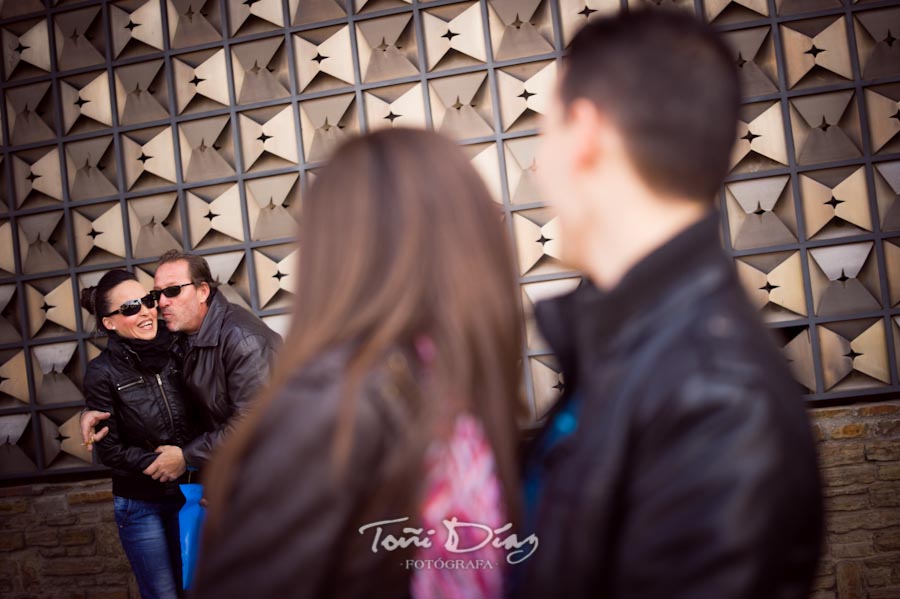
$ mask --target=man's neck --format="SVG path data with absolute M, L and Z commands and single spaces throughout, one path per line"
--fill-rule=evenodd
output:
M 614 288 L 629 271 L 641 261 L 685 230 L 705 217 L 710 211 L 709 203 L 679 199 L 657 198 L 643 198 L 634 202 L 626 195 L 628 206 L 612 215 L 608 215 L 597 228 L 597 234 L 590 237 L 586 260 L 583 266 L 588 276 L 597 287 L 608 290 Z

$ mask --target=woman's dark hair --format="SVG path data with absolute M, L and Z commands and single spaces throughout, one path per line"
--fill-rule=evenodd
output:
M 517 419 L 520 411 L 521 323 L 519 294 L 512 248 L 498 206 L 461 149 L 450 140 L 433 132 L 396 128 L 355 138 L 339 148 L 317 177 L 304 200 L 304 212 L 300 222 L 299 285 L 295 295 L 291 325 L 270 386 L 221 450 L 208 475 L 209 502 L 219 509 L 209 512 L 212 531 L 235 483 L 234 470 L 259 434 L 262 416 L 293 375 L 315 357 L 339 344 L 353 347 L 346 370 L 333 450 L 337 457 L 349 456 L 358 393 L 368 373 L 381 368 L 394 347 L 410 351 L 417 336 L 428 336 L 437 350 L 427 378 L 398 386 L 413 405 L 413 416 L 398 470 L 414 471 L 422 466 L 422 446 L 442 434 L 440 427 L 461 410 L 475 415 L 483 425 L 494 454 L 508 512 L 513 519 L 518 510 Z M 414 494 L 394 481 L 383 484 L 379 492 Z M 335 471 L 340 472 L 343 460 L 337 458 Z
M 80 298 L 80 303 L 83 308 L 96 317 L 96 329 L 108 332 L 102 322 L 103 316 L 115 309 L 109 305 L 109 297 L 110 291 L 121 283 L 127 281 L 137 281 L 137 277 L 131 272 L 120 269 L 115 269 L 107 272 L 100 280 L 97 285 L 83 289 Z

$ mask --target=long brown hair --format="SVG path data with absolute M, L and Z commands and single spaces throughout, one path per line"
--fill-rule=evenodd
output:
M 438 351 L 429 370 L 429 391 L 413 394 L 415 421 L 408 426 L 426 442 L 437 434 L 435 427 L 452 405 L 472 413 L 481 420 L 494 453 L 508 513 L 514 518 L 518 510 L 516 440 L 519 402 L 522 322 L 513 254 L 499 208 L 460 148 L 439 134 L 409 129 L 394 129 L 358 137 L 341 146 L 318 175 L 304 200 L 299 235 L 299 266 L 292 322 L 270 386 L 215 459 L 207 481 L 212 530 L 216 525 L 216 511 L 227 503 L 237 464 L 249 450 L 263 414 L 291 376 L 324 350 L 343 345 L 354 347 L 348 362 L 335 442 L 336 453 L 346 456 L 352 441 L 354 406 L 361 381 L 395 348 L 409 348 L 417 336 L 428 336 Z M 413 452 L 405 458 L 421 465 L 423 453 Z

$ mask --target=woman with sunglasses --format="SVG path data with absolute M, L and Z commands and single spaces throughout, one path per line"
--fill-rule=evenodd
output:
M 177 359 L 173 353 L 176 338 L 157 322 L 157 293 L 146 291 L 133 274 L 124 270 L 111 270 L 95 286 L 82 291 L 81 306 L 96 317 L 97 329 L 107 334 L 107 347 L 88 366 L 84 384 L 87 408 L 112 413 L 108 421 L 109 433 L 96 444 L 101 462 L 112 469 L 112 478 L 115 516 L 122 545 L 133 569 L 143 599 L 176 598 L 182 594 L 181 556 L 178 529 L 178 512 L 184 501 L 176 480 L 157 475 L 150 477 L 143 471 L 163 452 L 168 452 L 185 467 L 180 448 L 200 432 L 186 396 Z

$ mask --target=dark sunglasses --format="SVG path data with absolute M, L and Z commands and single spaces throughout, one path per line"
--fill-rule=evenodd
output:
M 135 299 L 125 302 L 116 310 L 104 315 L 105 318 L 116 314 L 120 314 L 124 316 L 133 316 L 141 311 L 141 305 L 145 306 L 149 309 L 155 308 L 157 300 L 155 295 L 152 292 L 139 299 Z
M 163 289 L 156 290 L 152 290 L 151 293 L 157 302 L 162 295 L 168 298 L 172 298 L 177 296 L 180 294 L 183 287 L 189 286 L 195 284 L 192 282 L 183 284 L 170 286 Z

